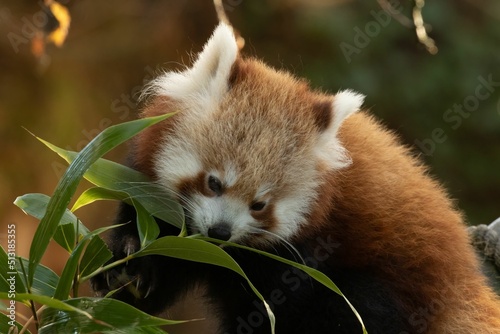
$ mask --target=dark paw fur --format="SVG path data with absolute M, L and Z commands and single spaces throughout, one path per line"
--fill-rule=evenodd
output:
M 111 297 L 121 300 L 130 304 L 136 304 L 141 300 L 147 299 L 156 288 L 158 283 L 156 278 L 157 276 L 156 267 L 150 257 L 140 257 L 142 258 L 133 259 L 94 277 L 91 281 L 92 288 L 98 296 L 103 297 L 111 293 Z M 120 247 L 114 247 L 114 256 L 110 263 L 123 258 L 139 250 L 139 242 L 136 238 L 128 236 L 122 238 Z

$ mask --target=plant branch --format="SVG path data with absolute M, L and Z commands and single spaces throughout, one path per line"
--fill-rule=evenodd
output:
M 32 301 L 34 300 L 30 300 L 30 308 L 33 315 L 33 317 L 37 331 L 38 331 L 39 325 L 38 317 L 37 314 L 34 302 Z M 23 266 L 23 261 L 20 261 L 20 263 L 24 278 L 27 283 L 26 285 L 27 291 L 29 294 L 33 293 L 31 291 L 31 287 L 28 281 L 24 265 Z
M 415 6 L 413 9 L 413 18 L 415 26 L 417 36 L 419 40 L 426 48 L 429 53 L 433 55 L 437 53 L 438 49 L 436 45 L 434 40 L 428 36 L 426 28 L 424 22 L 422 14 L 422 10 L 425 5 L 425 0 L 415 0 Z
M 245 42 L 244 38 L 241 35 L 233 26 L 230 22 L 227 16 L 222 0 L 214 0 L 214 5 L 217 15 L 219 22 L 222 22 L 232 27 L 236 38 L 237 45 L 239 50 L 243 49 Z
M 119 265 L 127 262 L 133 259 L 135 253 L 124 258 L 111 263 L 107 265 L 101 267 L 92 273 L 86 276 L 80 278 L 80 283 L 84 282 L 93 277 L 99 274 L 115 267 Z

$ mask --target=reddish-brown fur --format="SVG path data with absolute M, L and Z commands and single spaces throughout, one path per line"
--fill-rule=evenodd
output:
M 439 184 L 429 177 L 426 169 L 407 149 L 400 145 L 394 135 L 385 130 L 371 117 L 364 113 L 351 115 L 342 125 L 340 137 L 353 160 L 352 165 L 346 169 L 331 174 L 322 191 L 321 202 L 311 214 L 310 225 L 303 228 L 302 235 L 322 233 L 335 236 L 336 240 L 350 246 L 338 248 L 345 253 L 337 254 L 333 260 L 350 267 L 371 268 L 381 276 L 390 280 L 409 313 L 415 316 L 416 330 L 420 332 L 440 334 L 500 333 L 500 303 L 480 273 L 479 265 L 466 233 L 462 218 Z M 329 205 L 325 205 L 324 198 L 330 198 Z
M 321 235 L 334 235 L 336 240 L 350 247 L 342 247 L 330 260 L 335 264 L 355 268 L 369 268 L 380 277 L 390 281 L 405 308 L 414 317 L 416 332 L 440 334 L 500 333 L 500 303 L 480 273 L 479 264 L 469 243 L 462 218 L 440 185 L 429 176 L 425 167 L 390 133 L 363 111 L 349 117 L 341 127 L 339 137 L 352 159 L 352 164 L 348 168 L 332 171 L 321 165 L 316 166 L 323 176 L 322 184 L 318 192 L 317 201 L 310 212 L 307 223 L 295 237 L 303 240 Z M 323 130 L 322 126 L 331 121 L 330 106 L 332 98 L 326 95 L 310 92 L 307 84 L 283 73 L 270 70 L 258 61 L 239 58 L 233 67 L 228 95 L 214 114 L 214 119 L 228 117 L 226 111 L 231 108 L 263 110 L 267 112 L 265 120 L 269 125 L 281 124 L 283 115 L 278 112 L 285 108 L 295 123 L 291 125 L 298 145 L 308 146 L 313 132 Z M 182 112 L 169 120 L 149 129 L 136 140 L 139 169 L 155 177 L 152 163 L 160 142 L 175 130 L 175 122 L 182 121 Z M 207 150 L 203 164 L 218 167 L 217 150 L 227 150 L 216 138 L 199 138 Z M 167 99 L 157 99 L 145 109 L 144 117 L 175 111 L 176 105 Z M 245 180 L 229 191 L 252 202 L 254 194 L 249 192 L 254 182 L 252 174 L 245 175 Z M 246 157 L 245 163 L 257 171 L 255 175 L 267 173 L 280 182 L 281 175 L 274 175 L 274 170 L 259 170 L 260 166 L 254 165 L 251 157 Z M 261 214 L 269 223 L 274 221 L 271 207 Z M 242 122 L 252 122 L 252 116 L 242 114 L 230 117 L 239 117 Z M 197 180 L 184 180 L 184 186 L 200 187 Z M 241 147 L 242 152 L 233 152 L 235 158 L 245 156 L 245 147 Z M 192 134 L 208 132 L 195 129 Z M 258 103 L 260 108 L 255 108 L 252 103 Z
M 175 117 L 170 117 L 168 122 L 161 122 L 138 134 L 134 140 L 134 153 L 136 156 L 135 161 L 137 165 L 135 167 L 144 173 L 153 178 L 155 177 L 154 166 L 154 161 L 153 160 L 161 145 L 162 144 L 161 139 L 172 131 L 175 124 Z M 163 115 L 169 112 L 176 112 L 175 105 L 168 97 L 156 97 L 147 104 L 141 114 L 142 117 L 150 117 Z

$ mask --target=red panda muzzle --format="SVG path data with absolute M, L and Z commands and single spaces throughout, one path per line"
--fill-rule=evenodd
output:
M 231 237 L 231 228 L 229 224 L 228 223 L 220 222 L 211 227 L 209 227 L 208 232 L 208 237 L 221 240 L 224 241 L 228 241 Z

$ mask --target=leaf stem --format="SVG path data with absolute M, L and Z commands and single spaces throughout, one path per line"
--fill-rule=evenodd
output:
M 99 274 L 115 267 L 126 262 L 135 258 L 135 253 L 124 258 L 111 263 L 107 265 L 101 267 L 92 273 L 86 276 L 80 278 L 80 283 L 82 283 L 95 276 Z
M 77 266 L 73 280 L 73 288 L 72 286 L 73 294 L 73 298 L 77 298 L 78 296 L 79 281 L 80 271 L 80 265 L 79 260 Z M 78 246 L 79 242 L 79 230 L 80 220 L 78 217 L 75 229 L 76 227 L 76 231 L 75 236 L 76 234 L 75 243 L 75 248 Z
M 45 305 L 42 305 L 38 311 L 39 312 L 34 313 L 34 316 L 33 316 L 28 319 L 19 333 L 19 334 L 23 334 L 27 331 L 29 326 L 34 319 L 36 321 L 37 329 L 38 332 L 38 325 L 37 314 L 42 312 L 46 307 Z
M 39 327 L 39 323 L 37 314 L 34 302 L 30 299 L 29 304 L 30 302 L 30 308 L 33 315 L 33 317 L 37 331 L 38 331 Z M 30 295 L 31 293 L 31 287 L 27 278 L 28 277 L 26 273 L 25 268 L 23 264 L 23 262 L 21 259 L 20 264 L 21 268 L 23 273 L 23 275 L 27 284 L 26 285 L 27 291 Z

